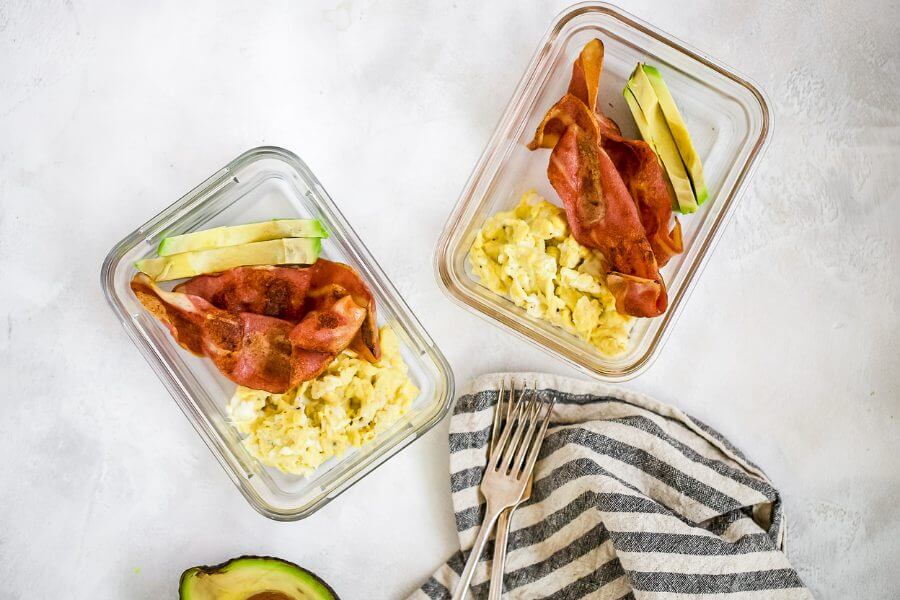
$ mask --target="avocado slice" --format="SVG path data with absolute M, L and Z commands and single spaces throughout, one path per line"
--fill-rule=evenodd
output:
M 155 281 L 165 281 L 224 271 L 235 267 L 252 265 L 313 264 L 317 259 L 321 250 L 321 238 L 283 238 L 279 239 L 213 249 L 189 252 L 156 258 L 143 259 L 136 262 L 135 267 Z
M 698 204 L 702 204 L 708 197 L 708 190 L 706 185 L 701 162 L 692 142 L 685 123 L 670 92 L 659 71 L 654 67 L 647 65 L 641 65 L 658 99 L 659 104 L 687 171 L 693 187 L 695 196 Z
M 313 573 L 287 561 L 273 557 L 243 556 L 215 566 L 201 566 L 188 569 L 181 576 L 179 588 L 179 600 L 339 600 L 333 589 Z
M 318 220 L 310 219 L 275 219 L 269 221 L 233 226 L 219 227 L 166 238 L 160 242 L 157 253 L 161 257 L 180 253 L 224 247 L 284 238 L 328 238 L 328 233 Z
M 654 141 L 651 128 L 631 90 L 627 87 L 623 90 L 623 94 L 632 114 L 641 136 L 655 152 L 658 156 L 659 152 Z
M 645 122 L 647 131 L 640 130 L 643 138 L 652 145 L 662 163 L 674 191 L 679 210 L 683 213 L 694 213 L 698 206 L 691 183 L 683 162 L 664 116 L 655 92 L 639 63 L 633 72 L 623 93 L 631 110 L 637 120 L 642 117 Z

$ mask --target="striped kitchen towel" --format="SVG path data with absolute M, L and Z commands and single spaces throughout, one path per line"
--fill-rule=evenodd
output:
M 812 598 L 784 554 L 785 523 L 779 494 L 762 471 L 718 433 L 675 408 L 623 389 L 541 374 L 490 374 L 477 378 L 457 402 L 450 426 L 450 484 L 461 548 L 470 549 L 485 511 L 480 489 L 498 384 L 503 378 L 520 386 L 536 383 L 539 393 L 557 398 L 553 418 L 536 466 L 532 498 L 513 513 L 504 587 L 507 598 L 680 600 L 691 598 L 742 600 L 791 600 Z M 410 597 L 418 600 L 449 598 L 468 555 L 458 552 Z M 487 597 L 492 543 L 488 544 L 472 582 L 470 598 Z

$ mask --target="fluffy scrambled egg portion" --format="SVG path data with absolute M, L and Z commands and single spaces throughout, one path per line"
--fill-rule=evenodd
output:
M 244 444 L 251 454 L 263 463 L 288 473 L 303 475 L 308 474 L 331 457 L 342 455 L 349 446 L 360 447 L 397 422 L 409 408 L 419 391 L 409 378 L 407 366 L 401 357 L 398 337 L 388 326 L 381 329 L 381 359 L 373 365 L 349 349 L 342 351 L 321 375 L 283 394 L 275 394 L 239 386 L 226 408 L 235 427 L 245 435 Z
M 634 318 L 616 312 L 614 298 L 604 284 L 603 258 L 600 254 L 579 244 L 572 235 L 563 210 L 545 200 L 532 190 L 524 194 L 519 203 L 513 210 L 500 212 L 487 219 L 477 234 L 468 256 L 473 271 L 483 285 L 494 292 L 508 298 L 530 315 L 547 321 L 564 329 L 596 347 L 602 355 L 613 356 L 625 352 Z

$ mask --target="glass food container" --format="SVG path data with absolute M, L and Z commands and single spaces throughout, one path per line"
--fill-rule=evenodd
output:
M 428 430 L 446 414 L 454 393 L 453 375 L 445 359 L 308 167 L 293 153 L 277 147 L 259 147 L 241 155 L 182 198 L 118 243 L 105 259 L 100 277 L 105 296 L 124 328 L 240 491 L 254 508 L 271 519 L 290 521 L 309 516 Z M 396 424 L 365 447 L 350 449 L 341 457 L 331 459 L 307 477 L 289 475 L 262 465 L 245 450 L 238 432 L 229 422 L 225 409 L 236 385 L 221 375 L 210 360 L 193 356 L 178 346 L 166 328 L 142 307 L 128 285 L 135 273 L 134 261 L 153 254 L 161 238 L 200 229 L 280 218 L 318 218 L 331 234 L 323 243 L 322 256 L 352 265 L 369 285 L 376 299 L 380 326 L 388 323 L 396 332 L 413 381 L 420 391 L 407 414 Z
M 645 370 L 661 349 L 720 234 L 735 207 L 770 136 L 772 124 L 768 104 L 762 92 L 747 79 L 665 33 L 606 3 L 578 3 L 556 19 L 540 44 L 447 223 L 437 247 L 435 265 L 438 281 L 451 299 L 600 380 L 619 381 L 630 379 Z M 669 308 L 661 317 L 636 320 L 626 352 L 613 358 L 602 356 L 592 345 L 561 329 L 527 314 L 525 310 L 479 284 L 466 258 L 478 230 L 489 216 L 515 206 L 524 192 L 533 189 L 553 203 L 561 204 L 547 177 L 549 150 L 529 151 L 526 147 L 547 110 L 566 92 L 574 62 L 585 43 L 596 36 L 606 45 L 597 105 L 620 125 L 626 137 L 641 139 L 621 92 L 638 61 L 658 67 L 682 112 L 703 165 L 710 197 L 694 214 L 679 215 L 684 237 L 684 252 L 672 258 L 662 271 L 669 295 Z

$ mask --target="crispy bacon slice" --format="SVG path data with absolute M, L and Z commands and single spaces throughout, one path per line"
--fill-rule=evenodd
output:
M 595 38 L 586 44 L 573 65 L 572 75 L 567 93 L 573 95 L 581 100 L 597 118 L 600 133 L 604 136 L 611 135 L 621 136 L 621 132 L 617 124 L 611 119 L 605 116 L 597 107 L 599 85 L 604 57 L 604 47 L 601 41 Z
M 367 314 L 367 310 L 357 305 L 351 296 L 346 295 L 326 308 L 309 312 L 297 326 L 290 333 L 290 341 L 296 347 L 335 355 L 348 346 L 359 330 Z
M 375 300 L 368 287 L 354 270 L 346 265 L 320 258 L 312 267 L 276 267 L 270 266 L 240 267 L 216 274 L 199 276 L 177 286 L 174 290 L 200 296 L 220 308 L 233 312 L 252 312 L 299 322 L 310 311 L 327 309 L 338 300 L 349 295 L 357 305 L 365 309 L 366 314 L 362 325 L 348 346 L 370 362 L 376 362 L 381 355 L 376 318 Z
M 294 347 L 291 358 L 292 360 L 292 372 L 290 384 L 288 389 L 296 386 L 305 381 L 312 380 L 321 374 L 335 358 L 337 354 L 330 354 Z
M 639 219 L 637 208 L 611 159 L 599 144 L 593 132 L 586 131 L 573 124 L 568 127 L 553 149 L 548 168 L 548 178 L 564 204 L 569 224 L 577 241 L 586 246 L 599 249 L 609 263 L 608 283 L 616 299 L 617 310 L 625 314 L 643 317 L 653 317 L 663 313 L 667 305 L 667 296 L 654 255 Z
M 535 133 L 535 138 L 528 144 L 529 149 L 552 148 L 556 145 L 562 133 L 570 126 L 575 125 L 591 135 L 597 135 L 601 140 L 601 145 L 610 157 L 638 207 L 639 217 L 659 266 L 663 266 L 671 256 L 682 252 L 682 244 L 680 223 L 676 219 L 674 228 L 669 232 L 668 226 L 672 216 L 671 199 L 663 172 L 655 153 L 645 141 L 627 139 L 619 135 L 617 126 L 610 120 L 614 129 L 602 125 L 597 119 L 598 115 L 589 109 L 583 100 L 570 92 L 554 105 L 547 113 Z
M 139 274 L 131 281 L 131 288 L 147 310 L 168 327 L 172 335 L 181 346 L 195 354 L 208 357 L 225 376 L 238 384 L 275 393 L 283 393 L 290 386 L 292 366 L 289 332 L 295 327 L 292 322 L 253 313 L 234 313 L 216 307 L 201 297 L 179 292 L 167 292 L 159 288 L 144 274 Z
M 242 324 L 242 335 L 240 347 L 233 355 L 234 360 L 233 367 L 228 361 L 215 363 L 221 372 L 234 381 L 247 387 L 278 393 L 288 391 L 293 377 L 294 363 L 292 347 L 289 335 L 293 327 L 292 323 L 271 317 L 246 312 L 237 314 Z
M 381 355 L 378 331 L 376 321 L 376 310 L 374 298 L 369 288 L 356 271 L 347 265 L 320 258 L 311 268 L 312 277 L 305 307 L 309 310 L 320 310 L 347 295 L 351 296 L 357 305 L 366 309 L 366 315 L 357 335 L 350 344 L 351 348 L 371 362 L 375 362 Z
M 289 334 L 293 349 L 292 357 L 294 370 L 292 377 L 292 386 L 314 378 L 320 374 L 342 350 L 352 344 L 353 340 L 360 339 L 359 330 L 367 315 L 367 310 L 357 305 L 350 295 L 345 295 L 325 308 L 311 311 L 304 318 Z
M 527 146 L 531 151 L 540 148 L 553 149 L 569 126 L 576 125 L 582 130 L 596 139 L 599 139 L 599 126 L 595 115 L 582 99 L 568 92 L 555 105 L 550 108 L 536 130 L 534 138 Z
M 320 259 L 311 267 L 252 266 L 235 268 L 220 273 L 195 277 L 179 285 L 171 292 L 163 291 L 142 273 L 132 280 L 132 289 L 143 305 L 166 326 L 181 346 L 197 355 L 209 357 L 224 375 L 239 384 L 280 394 L 302 382 L 318 376 L 342 350 L 349 347 L 373 363 L 381 356 L 373 294 L 355 271 L 345 264 Z
M 601 41 L 595 38 L 586 44 L 573 64 L 572 74 L 567 92 L 582 100 L 588 107 L 592 111 L 596 110 L 596 106 L 599 89 L 599 85 L 604 57 L 604 47 Z
M 295 321 L 301 319 L 305 313 L 304 304 L 312 274 L 310 267 L 248 266 L 235 268 L 215 274 L 197 276 L 175 287 L 174 291 L 200 296 L 219 308 L 232 312 L 248 312 Z
M 179 345 L 197 355 L 210 358 L 222 374 L 238 384 L 275 393 L 283 393 L 292 387 L 319 375 L 337 355 L 355 339 L 368 314 L 368 310 L 358 305 L 351 295 L 345 293 L 337 299 L 322 300 L 320 308 L 307 313 L 299 323 L 293 321 L 245 311 L 222 309 L 201 296 L 179 291 L 167 292 L 159 288 L 145 274 L 138 274 L 131 282 L 132 289 L 143 306 L 167 327 Z M 197 289 L 209 291 L 210 282 L 203 282 Z M 195 287 L 183 284 L 182 289 Z M 235 306 L 244 306 L 242 301 Z
M 662 281 L 638 277 L 617 272 L 610 272 L 607 276 L 607 287 L 616 299 L 616 310 L 624 314 L 642 317 L 651 317 L 658 316 L 664 313 L 667 307 L 667 291 Z
M 683 251 L 681 228 L 680 222 L 675 218 L 673 227 L 669 230 L 669 224 L 672 220 L 672 203 L 668 185 L 656 154 L 647 143 L 641 140 L 629 140 L 613 133 L 602 138 L 602 145 L 610 157 L 626 184 L 631 195 L 638 207 L 640 219 L 659 266 L 667 264 L 671 257 Z
M 597 104 L 599 84 L 604 56 L 603 42 L 595 38 L 586 44 L 574 63 L 568 93 L 577 96 L 596 115 L 602 144 L 620 173 L 639 209 L 639 215 L 659 266 L 664 266 L 672 256 L 683 251 L 681 228 L 677 218 L 671 231 L 668 226 L 672 219 L 672 200 L 663 169 L 655 153 L 645 141 L 624 138 L 617 124 L 602 113 Z

